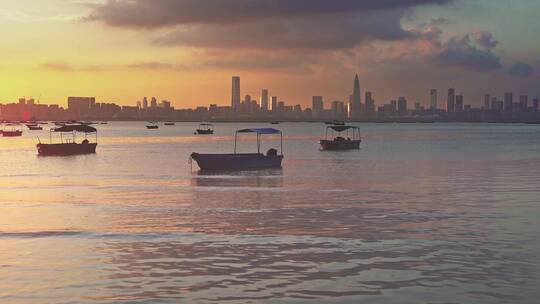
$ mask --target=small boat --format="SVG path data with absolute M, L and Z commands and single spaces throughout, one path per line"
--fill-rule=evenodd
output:
M 20 125 L 21 124 L 13 123 L 9 123 L 4 126 L 9 127 L 10 127 L 7 131 L 4 127 L 1 133 L 3 137 L 17 137 L 22 136 L 23 131 L 21 130 Z
M 105 121 L 103 121 L 99 123 L 102 125 L 105 125 L 109 123 Z
M 41 143 L 41 140 L 36 146 L 38 151 L 38 155 L 43 156 L 64 156 L 86 154 L 91 154 L 96 152 L 97 142 L 97 130 L 92 126 L 81 124 L 76 125 L 67 125 L 56 128 L 52 128 L 50 131 L 50 144 Z M 53 143 L 52 138 L 53 133 L 60 133 L 60 143 Z M 84 133 L 84 140 L 80 143 L 76 143 L 76 133 Z M 95 142 L 93 143 L 89 142 L 88 137 L 89 134 L 95 134 Z M 73 136 L 70 138 L 65 138 L 64 134 L 66 134 L 69 133 Z
M 271 128 L 254 128 L 250 129 L 242 129 L 235 132 L 235 144 L 234 153 L 230 154 L 210 154 L 192 153 L 190 159 L 195 160 L 202 171 L 232 171 L 253 170 L 264 169 L 281 168 L 281 164 L 283 159 L 283 139 L 281 131 Z M 255 133 L 257 136 L 257 153 L 237 153 L 236 151 L 238 134 Z M 261 136 L 267 134 L 280 134 L 281 140 L 281 154 L 274 148 L 269 149 L 266 154 L 260 153 Z
M 173 122 L 165 122 L 164 125 L 169 126 L 173 126 L 176 124 Z
M 42 127 L 37 124 L 26 124 L 27 128 L 30 130 L 43 130 L 43 127 Z
M 271 121 L 270 124 L 276 125 L 281 123 L 278 121 Z
M 154 122 L 150 122 L 147 126 L 146 124 L 146 128 L 149 129 L 157 129 L 159 128 L 158 124 Z
M 197 129 L 196 130 L 196 134 L 203 135 L 213 134 L 214 133 L 213 126 L 212 124 L 206 123 L 201 123 Z
M 324 150 L 330 151 L 359 149 L 361 141 L 359 128 L 355 126 L 336 125 L 326 127 L 326 135 L 324 140 L 320 140 L 321 149 Z M 328 136 L 329 130 L 332 130 L 332 139 L 329 141 Z M 346 138 L 340 135 L 340 133 L 347 131 Z M 349 136 L 349 131 L 352 131 L 352 140 Z M 335 132 L 337 132 L 339 136 L 334 136 Z

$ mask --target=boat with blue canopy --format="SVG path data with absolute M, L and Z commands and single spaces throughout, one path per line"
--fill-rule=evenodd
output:
M 320 140 L 321 149 L 329 151 L 344 150 L 348 150 L 359 149 L 361 141 L 360 134 L 360 130 L 357 126 L 337 125 L 333 125 L 326 128 L 326 135 L 324 140 Z M 331 131 L 331 139 L 329 139 L 329 131 Z M 342 135 L 344 131 L 347 135 Z
M 235 171 L 280 168 L 283 158 L 283 137 L 281 131 L 273 128 L 252 128 L 246 129 L 236 130 L 235 137 L 234 153 L 230 154 L 212 154 L 192 153 L 189 160 L 194 159 L 202 171 Z M 257 153 L 237 153 L 237 142 L 239 135 L 250 133 L 256 134 L 257 140 Z M 277 150 L 273 148 L 269 149 L 265 154 L 261 153 L 261 139 L 263 135 L 272 135 L 275 134 L 280 134 L 280 148 L 279 155 Z

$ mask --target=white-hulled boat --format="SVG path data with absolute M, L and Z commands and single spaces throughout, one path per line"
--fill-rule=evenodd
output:
M 253 170 L 262 169 L 281 168 L 281 164 L 283 159 L 283 139 L 281 131 L 271 128 L 254 128 L 250 129 L 242 129 L 235 132 L 235 140 L 234 153 L 230 154 L 212 154 L 192 153 L 190 158 L 196 161 L 201 170 L 218 171 L 232 171 Z M 246 133 L 255 133 L 257 136 L 257 153 L 237 153 L 237 140 L 239 134 L 244 134 Z M 280 155 L 276 149 L 269 149 L 266 154 L 261 153 L 260 150 L 261 137 L 268 134 L 280 134 L 281 144 Z

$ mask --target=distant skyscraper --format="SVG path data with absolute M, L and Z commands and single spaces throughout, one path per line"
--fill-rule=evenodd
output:
M 510 92 L 506 92 L 504 95 L 504 109 L 505 111 L 510 110 L 513 108 L 513 94 Z
M 462 112 L 464 108 L 463 97 L 462 95 L 457 95 L 455 98 L 455 112 Z
M 455 91 L 453 88 L 449 88 L 451 89 L 448 89 L 447 110 L 448 113 L 452 113 L 455 112 Z
M 432 110 L 436 110 L 438 107 L 438 101 L 437 90 L 435 89 L 431 89 L 430 92 L 430 109 Z
M 485 110 L 489 110 L 490 108 L 490 99 L 491 99 L 489 94 L 485 94 L 484 97 L 484 108 Z
M 499 111 L 502 109 L 499 109 L 499 104 L 496 97 L 491 97 L 491 104 L 490 109 L 495 111 Z
M 372 92 L 367 91 L 365 94 L 365 108 L 366 116 L 369 118 L 374 118 L 375 114 L 375 104 L 374 100 L 372 96 Z
M 278 97 L 276 96 L 272 96 L 271 99 L 271 108 L 272 112 L 277 112 Z
M 538 112 L 539 110 L 539 98 L 535 98 L 534 100 L 533 98 L 533 111 Z
M 395 114 L 397 111 L 397 101 L 395 100 L 391 100 L 390 102 L 390 106 L 392 114 Z
M 269 98 L 269 94 L 267 89 L 263 89 L 261 93 L 260 104 L 262 110 L 267 111 L 269 108 L 269 103 L 268 105 Z
M 148 107 L 148 100 L 146 96 L 143 98 L 143 109 L 147 109 Z
M 321 96 L 313 96 L 312 99 L 312 114 L 314 118 L 321 118 L 324 110 L 324 106 L 323 97 Z
M 361 115 L 361 92 L 360 83 L 358 75 L 356 75 L 354 81 L 354 85 L 352 97 L 350 101 L 350 114 L 351 118 L 359 118 Z
M 232 79 L 232 90 L 231 105 L 233 112 L 237 112 L 239 110 L 241 101 L 240 88 L 240 77 L 238 76 L 233 76 Z
M 344 118 L 346 113 L 345 108 L 345 103 L 341 101 L 333 101 L 331 104 L 332 115 L 334 119 L 340 119 Z
M 406 97 L 399 97 L 397 103 L 397 108 L 399 115 L 406 115 L 407 113 L 407 100 L 404 98 Z
M 157 101 L 156 97 L 152 97 L 150 105 L 151 108 L 157 108 Z
M 527 110 L 528 106 L 528 95 L 520 95 L 519 104 L 520 110 L 525 111 Z

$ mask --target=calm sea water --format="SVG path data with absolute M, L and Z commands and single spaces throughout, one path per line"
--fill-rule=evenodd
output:
M 196 124 L 184 123 L 147 131 L 142 123 L 112 123 L 99 126 L 100 142 L 96 155 L 69 157 L 36 157 L 36 136 L 48 140 L 48 131 L 26 131 L 22 138 L 0 138 L 0 303 L 537 303 L 540 292 L 540 125 L 456 124 L 360 124 L 364 141 L 359 152 L 319 152 L 317 140 L 324 134 L 324 124 L 279 124 L 285 135 L 283 169 L 229 174 L 201 174 L 187 162 L 190 152 L 231 152 L 234 129 L 268 124 L 216 124 L 215 136 L 193 136 Z M 242 152 L 255 150 L 253 137 L 246 136 L 240 145 Z M 263 149 L 279 142 L 270 136 Z

